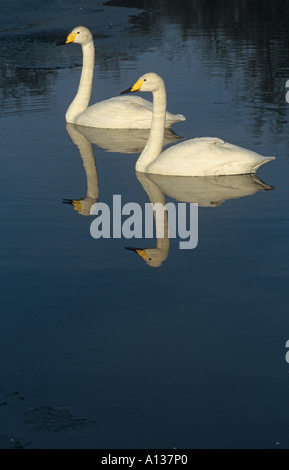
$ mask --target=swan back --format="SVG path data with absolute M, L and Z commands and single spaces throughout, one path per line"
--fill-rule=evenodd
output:
M 172 146 L 160 153 L 158 157 L 149 165 L 148 169 L 149 173 L 170 175 L 189 176 L 204 176 L 254 174 L 260 166 L 276 158 L 272 157 L 265 157 L 254 152 L 224 141 L 218 138 L 205 137 L 192 139 L 182 142 Z

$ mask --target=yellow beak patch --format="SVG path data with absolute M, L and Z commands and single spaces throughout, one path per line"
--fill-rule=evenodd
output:
M 139 79 L 132 87 L 131 90 L 132 91 L 130 92 L 139 91 L 142 85 L 144 80 Z
M 69 43 L 74 42 L 75 38 L 77 34 L 78 33 L 71 33 L 67 36 L 66 43 L 66 44 Z
M 75 210 L 79 212 L 82 210 L 82 205 L 80 201 L 78 200 L 73 200 L 72 202 L 74 209 Z
M 149 258 L 145 250 L 141 249 L 136 249 L 136 253 L 141 256 L 144 260 L 148 260 Z

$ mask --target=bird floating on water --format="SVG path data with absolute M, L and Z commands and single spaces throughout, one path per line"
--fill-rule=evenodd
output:
M 153 107 L 152 103 L 140 97 L 118 96 L 99 102 L 89 106 L 92 90 L 94 70 L 94 62 L 95 54 L 93 38 L 91 31 L 87 28 L 83 26 L 78 26 L 67 36 L 66 43 L 74 43 L 82 45 L 83 59 L 83 63 L 80 81 L 77 93 L 66 113 L 66 122 L 85 126 L 101 128 L 151 129 Z M 184 116 L 180 114 L 172 114 L 166 111 L 165 120 L 165 127 L 170 128 L 174 123 L 185 120 Z
M 251 151 L 226 142 L 222 139 L 209 137 L 195 138 L 173 145 L 162 152 L 163 146 L 165 124 L 166 102 L 166 89 L 163 79 L 155 73 L 147 73 L 139 78 L 133 86 L 122 92 L 125 93 L 141 91 L 146 92 L 152 92 L 153 96 L 153 116 L 151 129 L 147 143 L 136 163 L 136 171 L 162 175 L 183 176 L 196 176 L 254 174 L 260 166 L 275 159 L 275 157 L 265 157 Z

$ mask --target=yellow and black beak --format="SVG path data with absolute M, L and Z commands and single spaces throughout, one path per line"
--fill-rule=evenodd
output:
M 141 87 L 143 83 L 143 81 L 144 80 L 140 79 L 131 87 L 130 87 L 127 89 L 121 92 L 120 94 L 126 94 L 128 93 L 140 91 Z
M 74 42 L 75 38 L 77 34 L 78 33 L 71 33 L 67 36 L 66 43 L 66 44 Z
M 145 261 L 150 260 L 150 259 L 147 254 L 145 249 L 141 249 L 129 247 L 126 247 L 124 248 L 130 251 L 132 251 L 138 254 L 141 258 L 145 260 Z
M 79 213 L 82 209 L 82 205 L 80 200 L 64 199 L 63 202 L 65 204 L 69 204 L 73 206 L 74 210 L 78 211 Z

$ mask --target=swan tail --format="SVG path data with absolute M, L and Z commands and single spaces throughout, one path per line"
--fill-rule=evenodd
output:
M 258 160 L 256 164 L 254 165 L 253 170 L 255 173 L 257 170 L 257 169 L 266 163 L 270 162 L 271 161 L 275 160 L 275 157 L 263 157 L 262 159 Z
M 272 161 L 276 159 L 276 158 L 271 156 L 269 157 L 264 157 L 261 162 L 260 165 L 261 163 L 261 165 L 266 163 L 270 161 Z
M 177 122 L 181 122 L 186 120 L 186 117 L 185 116 L 181 114 L 176 114 L 178 115 L 171 115 L 170 118 L 173 123 Z
M 176 114 L 167 113 L 166 120 L 166 127 L 169 127 L 175 123 L 185 121 L 186 119 L 185 115 L 179 114 L 174 115 Z

